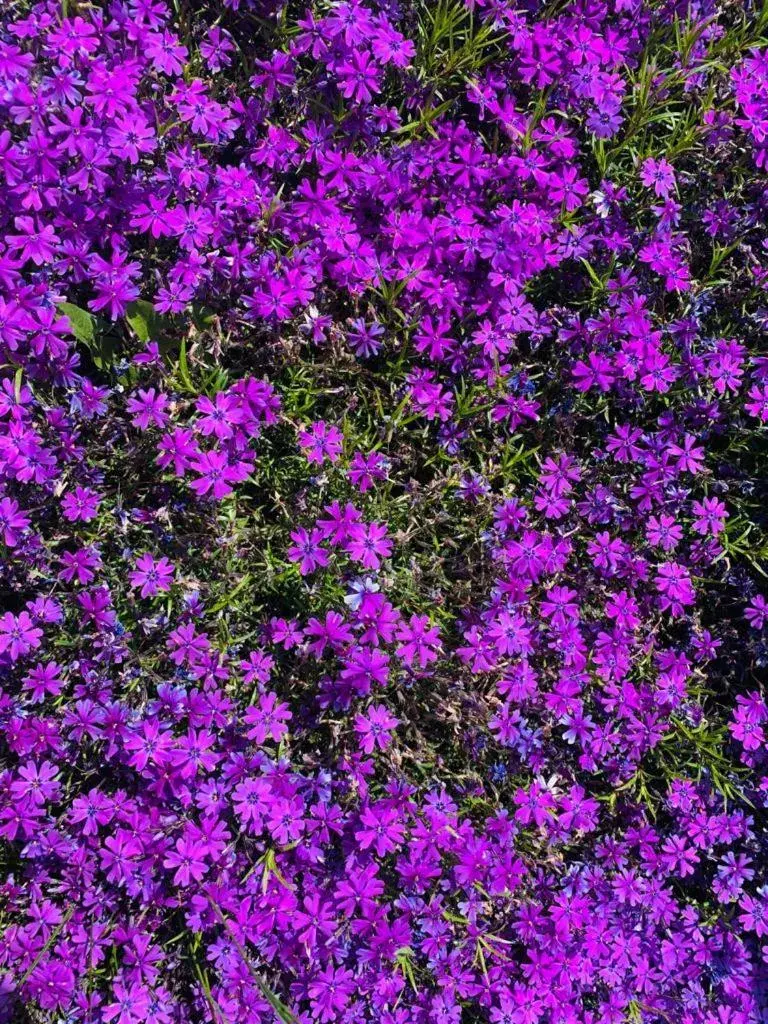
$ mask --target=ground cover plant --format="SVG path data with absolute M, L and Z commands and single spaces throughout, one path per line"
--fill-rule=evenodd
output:
M 768 427 L 768 3 L 637 0 L 199 0 L 5 0 L 0 22 L 0 1021 L 100 1024 L 539 1024 L 757 1024 L 768 1019 Z

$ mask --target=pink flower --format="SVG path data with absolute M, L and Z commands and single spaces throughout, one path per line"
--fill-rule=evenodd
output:
M 361 749 L 367 754 L 372 753 L 376 747 L 383 750 L 389 746 L 392 740 L 391 731 L 399 724 L 399 720 L 390 714 L 386 707 L 382 705 L 373 705 L 363 714 L 358 714 L 354 721 L 354 727 L 359 736 Z
M 745 617 L 752 627 L 759 630 L 768 622 L 768 603 L 763 595 L 756 595 L 751 600 L 745 612 Z
M 131 422 L 140 430 L 146 430 L 151 425 L 162 427 L 168 422 L 168 416 L 165 410 L 168 400 L 166 395 L 156 392 L 155 388 L 151 387 L 147 390 L 139 389 L 134 397 L 129 398 L 126 404 L 127 411 L 134 414 Z
M 401 645 L 396 650 L 400 657 L 408 666 L 412 666 L 416 660 L 423 670 L 429 664 L 436 661 L 441 645 L 438 626 L 431 626 L 428 615 L 421 616 L 413 614 L 408 624 L 402 622 L 397 631 L 397 638 Z
M 73 491 L 66 493 L 62 499 L 62 512 L 65 518 L 71 522 L 81 521 L 88 522 L 95 518 L 100 501 L 99 494 L 89 488 L 75 487 Z
M 309 462 L 320 465 L 327 459 L 333 462 L 337 461 L 342 451 L 343 434 L 334 426 L 329 426 L 323 421 L 316 421 L 306 430 L 299 431 L 299 442 Z
M 673 167 L 666 159 L 662 158 L 658 160 L 650 157 L 642 163 L 640 178 L 643 185 L 653 189 L 656 195 L 666 198 L 675 186 L 675 176 Z
M 200 497 L 210 492 L 218 501 L 232 492 L 232 483 L 241 481 L 242 477 L 240 468 L 231 464 L 225 454 L 215 451 L 201 453 L 194 461 L 192 467 L 200 476 L 191 482 L 190 486 Z
M 349 538 L 344 548 L 353 559 L 359 562 L 367 569 L 375 570 L 379 568 L 382 558 L 388 557 L 392 551 L 392 542 L 387 536 L 387 530 L 384 525 L 377 523 L 364 524 L 358 523 L 351 526 L 349 530 Z
M 291 719 L 292 715 L 286 703 L 279 702 L 276 693 L 268 692 L 261 696 L 256 706 L 249 707 L 245 713 L 245 723 L 250 727 L 247 733 L 248 738 L 253 740 L 258 744 L 263 744 L 267 738 L 279 742 L 288 732 L 287 722 Z
M 151 554 L 145 553 L 136 560 L 136 569 L 129 574 L 129 579 L 132 587 L 141 588 L 140 593 L 142 598 L 154 597 L 161 592 L 167 592 L 170 588 L 175 570 L 173 565 L 167 558 L 163 557 L 156 561 Z
M 289 534 L 294 543 L 288 550 L 287 555 L 292 562 L 298 562 L 301 575 L 307 575 L 319 567 L 328 566 L 328 554 L 321 546 L 324 536 L 322 531 L 318 529 L 313 529 L 310 535 L 305 529 L 301 528 Z
M 23 611 L 17 616 L 8 611 L 0 619 L 0 653 L 8 652 L 12 663 L 23 657 L 33 649 L 39 648 L 43 631 L 35 626 L 28 612 Z

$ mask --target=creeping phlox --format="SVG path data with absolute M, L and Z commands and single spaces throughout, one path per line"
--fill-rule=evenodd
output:
M 768 1015 L 767 490 L 768 91 L 764 16 L 751 4 L 626 0 L 538 4 L 488 0 L 331 0 L 283 5 L 275 0 L 5 0 L 0 22 L 0 1019 L 96 1024 L 476 1024 L 759 1024 Z

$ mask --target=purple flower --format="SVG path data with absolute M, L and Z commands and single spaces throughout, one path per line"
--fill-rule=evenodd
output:
M 673 168 L 666 159 L 662 158 L 658 160 L 649 157 L 642 164 L 640 176 L 643 185 L 653 189 L 658 196 L 666 198 L 675 185 L 675 177 Z
M 404 829 L 396 808 L 382 803 L 365 808 L 360 814 L 360 826 L 355 833 L 355 837 L 362 851 L 372 847 L 378 855 L 382 856 L 395 850 L 404 838 Z
M 760 595 L 756 595 L 751 600 L 745 612 L 745 617 L 753 628 L 760 629 L 768 622 L 768 602 L 764 596 Z
M 132 424 L 141 430 L 147 430 L 150 425 L 161 427 L 167 423 L 168 417 L 165 411 L 168 400 L 164 394 L 156 392 L 155 388 L 144 389 L 138 389 L 136 396 L 128 399 L 126 406 L 127 410 L 133 414 Z
M 359 562 L 365 569 L 375 570 L 380 567 L 382 559 L 390 556 L 393 548 L 392 541 L 388 538 L 386 526 L 378 523 L 355 523 L 350 527 L 345 549 L 355 561 Z
M 242 469 L 235 464 L 231 464 L 225 453 L 214 451 L 201 453 L 193 460 L 191 468 L 200 475 L 189 484 L 199 496 L 204 496 L 210 492 L 213 498 L 220 500 L 232 492 L 232 484 L 239 481 L 242 477 Z
M 101 500 L 98 493 L 87 487 L 76 486 L 73 490 L 65 493 L 62 499 L 62 511 L 65 518 L 71 522 L 89 522 L 95 518 Z
M 164 556 L 157 560 L 149 553 L 143 553 L 136 561 L 136 569 L 129 574 L 129 579 L 132 587 L 139 589 L 142 598 L 153 597 L 162 592 L 167 592 L 170 588 L 176 568 Z
M 64 683 L 60 676 L 63 667 L 53 661 L 45 664 L 40 663 L 28 672 L 23 681 L 23 685 L 30 693 L 30 700 L 34 703 L 41 703 L 48 695 L 56 696 L 62 691 Z
M 318 568 L 328 565 L 328 553 L 321 546 L 324 539 L 323 531 L 314 528 L 310 534 L 303 528 L 291 532 L 290 537 L 294 543 L 288 550 L 287 555 L 290 560 L 299 563 L 300 572 L 302 576 L 310 574 Z
M 372 753 L 376 747 L 384 751 L 390 744 L 392 739 L 391 732 L 399 723 L 398 719 L 391 715 L 383 705 L 373 705 L 363 714 L 358 714 L 354 721 L 354 728 L 359 737 L 361 748 L 366 755 Z
M 175 870 L 173 879 L 175 885 L 186 886 L 190 885 L 192 881 L 198 882 L 204 877 L 208 869 L 203 851 L 198 842 L 186 837 L 181 837 L 176 840 L 174 848 L 168 853 L 163 862 L 163 866 L 171 870 Z
M 380 86 L 377 67 L 370 54 L 365 51 L 354 50 L 351 55 L 351 59 L 339 64 L 336 69 L 340 80 L 339 87 L 341 92 L 347 99 L 351 99 L 358 103 L 369 103 L 375 93 L 380 92 Z
M 8 611 L 0 617 L 0 654 L 7 652 L 12 662 L 19 660 L 28 654 L 31 650 L 39 648 L 43 631 L 35 626 L 28 612 L 22 611 L 17 616 Z
M 386 480 L 389 465 L 388 460 L 375 451 L 366 457 L 362 452 L 356 452 L 351 459 L 348 474 L 350 480 L 357 487 L 361 493 L 365 493 L 373 487 L 375 480 Z
M 401 645 L 397 648 L 398 655 L 411 667 L 416 661 L 422 669 L 437 660 L 441 646 L 439 628 L 431 625 L 428 616 L 412 615 L 408 623 L 402 623 L 398 628 L 396 636 Z
M 247 736 L 259 744 L 263 744 L 268 738 L 275 742 L 281 741 L 288 731 L 287 722 L 293 717 L 287 704 L 279 701 L 275 693 L 270 692 L 264 694 L 260 697 L 257 705 L 248 708 L 245 715 L 245 722 L 249 727 Z
M 317 421 L 306 430 L 299 431 L 299 442 L 309 462 L 320 465 L 327 459 L 333 462 L 337 461 L 342 451 L 343 434 L 335 427 L 329 426 L 323 421 Z
M 12 499 L 5 497 L 0 500 L 0 534 L 8 547 L 14 547 L 18 545 L 21 537 L 30 525 L 31 519 L 21 511 L 17 502 Z
M 105 1005 L 101 1012 L 103 1019 L 108 1022 L 115 1022 L 115 1024 L 136 1024 L 147 1020 L 147 1014 L 149 1007 L 149 995 L 144 986 L 139 983 L 127 984 L 118 979 L 113 983 L 112 994 L 114 1001 Z

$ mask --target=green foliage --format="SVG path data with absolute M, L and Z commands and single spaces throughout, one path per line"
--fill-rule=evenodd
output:
M 108 370 L 114 365 L 119 349 L 119 340 L 112 326 L 102 319 L 69 302 L 61 302 L 58 307 L 63 316 L 67 318 L 74 337 L 85 346 L 92 361 L 98 370 Z
M 483 68 L 500 55 L 504 34 L 476 16 L 473 10 L 461 0 L 438 0 L 438 3 L 422 3 L 420 7 L 417 37 L 417 56 L 414 62 L 419 79 L 431 87 L 431 95 L 442 98 L 446 89 L 475 80 Z M 432 119 L 437 116 L 436 109 L 429 104 L 425 109 L 431 112 L 427 116 Z

